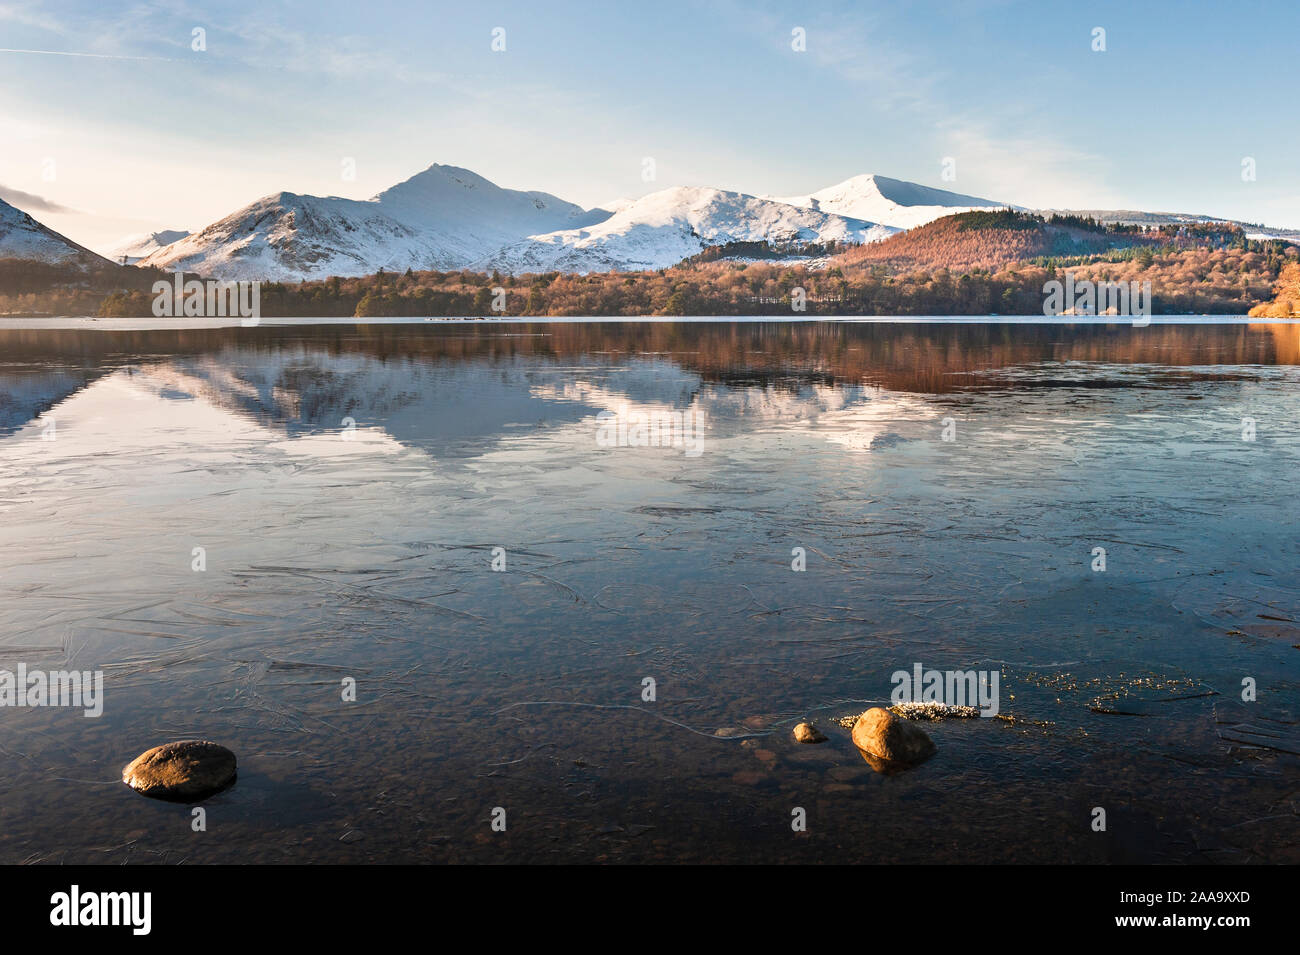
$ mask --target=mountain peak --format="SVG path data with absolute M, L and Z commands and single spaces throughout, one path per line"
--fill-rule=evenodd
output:
M 857 218 L 901 229 L 911 228 L 955 212 L 1006 207 L 1006 203 L 965 195 L 876 174 L 869 173 L 856 176 L 808 195 L 783 198 L 776 200 L 801 207 Z
M 372 201 L 378 204 L 386 215 L 414 227 L 441 229 L 463 229 L 467 222 L 490 223 L 492 228 L 505 233 L 526 234 L 570 227 L 586 215 L 586 209 L 540 191 L 522 191 L 503 188 L 471 170 L 449 165 L 433 164 L 428 168 L 376 195 Z
M 404 195 L 418 191 L 439 190 L 456 188 L 469 189 L 481 188 L 498 189 L 495 185 L 485 178 L 470 170 L 456 166 L 434 163 L 423 170 L 392 186 L 375 196 L 374 200 L 383 201 L 385 196 L 392 194 Z
M 903 207 L 922 206 L 948 206 L 1003 207 L 1004 203 L 945 190 L 871 173 L 854 177 L 812 195 L 819 196 L 840 193 L 855 193 L 879 195 L 888 201 Z

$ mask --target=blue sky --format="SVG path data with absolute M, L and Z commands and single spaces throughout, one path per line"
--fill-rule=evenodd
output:
M 260 196 L 282 190 L 365 198 L 435 162 L 465 166 L 506 187 L 546 190 L 586 206 L 684 183 L 779 195 L 805 193 L 869 171 L 1026 206 L 1137 208 L 1218 215 L 1300 227 L 1300 133 L 1294 120 L 1300 5 L 1294 2 L 1063 2 L 741 3 L 732 0 L 640 3 L 164 2 L 0 2 L 0 187 L 41 220 L 94 248 L 108 248 L 123 234 L 162 228 L 199 228 Z M 806 52 L 790 47 L 794 27 L 806 30 Z M 1106 51 L 1092 51 L 1093 28 L 1105 28 Z M 657 180 L 642 181 L 643 158 L 655 159 Z M 1242 158 L 1255 160 L 1256 180 L 1242 182 Z M 206 30 L 206 52 L 191 49 L 194 28 Z M 956 181 L 941 179 L 944 157 L 955 159 Z M 505 28 L 505 52 L 490 48 L 495 27 Z M 344 159 L 355 160 L 355 179 L 343 177 Z

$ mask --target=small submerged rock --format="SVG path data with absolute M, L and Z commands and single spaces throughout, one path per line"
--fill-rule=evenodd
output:
M 232 751 L 214 742 L 202 740 L 184 740 L 165 744 L 151 749 L 140 755 L 123 769 L 123 782 L 145 796 L 176 801 L 197 801 L 219 792 L 234 781 L 236 774 L 236 757 Z
M 806 722 L 801 722 L 794 727 L 793 732 L 794 737 L 798 742 L 803 743 L 814 744 L 823 742 L 827 739 L 813 724 Z
M 917 725 L 896 715 L 888 710 L 875 706 L 861 714 L 853 726 L 852 737 L 854 744 L 866 754 L 894 767 L 904 767 L 918 764 L 934 754 L 937 748 L 927 733 Z
M 880 434 L 873 437 L 869 445 L 869 450 L 878 450 L 898 447 L 910 441 L 911 440 L 897 433 L 889 432 L 891 433 Z

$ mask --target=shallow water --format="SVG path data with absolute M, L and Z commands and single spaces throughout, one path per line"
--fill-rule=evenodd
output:
M 1295 520 L 1300 453 L 1300 327 L 1278 325 L 1024 326 L 757 323 L 344 325 L 168 330 L 0 328 L 0 668 L 103 669 L 104 716 L 61 707 L 0 709 L 0 862 L 727 861 L 1300 862 L 1299 567 Z M 892 672 L 924 668 L 998 671 L 1003 717 L 925 724 L 939 751 L 917 769 L 878 775 L 833 720 L 889 699 Z M 218 740 L 239 754 L 238 783 L 206 802 L 207 832 L 193 832 L 189 807 L 143 799 L 120 783 L 120 768 L 148 746 L 193 735 Z M 701 449 L 598 446 L 603 410 L 702 412 Z M 811 717 L 831 739 L 818 747 L 794 743 L 790 727 Z M 1107 809 L 1107 831 L 1092 831 L 1093 807 Z M 493 807 L 506 809 L 507 831 L 491 830 Z M 793 808 L 806 810 L 807 832 L 791 831 Z M 344 678 L 357 680 L 357 702 L 341 699 Z M 1259 687 L 1255 703 L 1240 699 L 1247 676 Z M 804 548 L 807 570 L 792 571 L 792 549 Z

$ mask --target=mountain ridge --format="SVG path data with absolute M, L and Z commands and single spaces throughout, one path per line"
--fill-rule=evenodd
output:
M 881 240 L 895 231 L 873 223 L 815 210 L 804 209 L 736 192 L 710 188 L 677 186 L 646 195 L 593 226 L 530 236 L 479 263 L 484 270 L 594 272 L 666 268 L 702 251 L 706 246 L 745 241 L 784 243 L 811 242 L 846 242 L 857 244 Z
M 580 273 L 662 269 L 698 255 L 710 246 L 764 242 L 777 246 L 835 243 L 863 247 L 955 214 L 1001 210 L 1026 211 L 1022 207 L 875 174 L 862 174 L 805 195 L 770 197 L 700 186 L 672 186 L 635 199 L 615 199 L 589 210 L 544 191 L 505 189 L 467 168 L 435 163 L 364 200 L 280 191 L 260 198 L 192 234 L 167 231 L 132 237 L 115 251 L 130 264 L 196 273 L 215 278 L 296 281 L 334 276 L 353 277 L 384 271 L 498 271 L 511 274 L 557 271 Z M 57 262 L 103 263 L 108 261 L 6 204 L 7 248 L 0 242 L 0 259 L 36 255 Z M 1093 215 L 1097 220 L 1150 225 L 1235 221 L 1183 214 L 1114 210 Z M 1251 226 L 1248 236 L 1300 242 L 1300 232 Z
M 565 270 L 579 273 L 667 267 L 698 253 L 709 244 L 741 241 L 862 243 L 880 241 L 898 228 L 825 208 L 804 207 L 773 199 L 706 187 L 674 186 L 634 200 L 617 200 L 589 210 L 542 191 L 505 189 L 466 168 L 436 163 L 366 200 L 312 196 L 284 191 L 261 198 L 193 234 L 150 252 L 138 264 L 203 273 L 216 278 L 295 280 L 399 270 L 493 269 L 510 272 Z M 927 195 L 956 195 L 880 176 L 894 187 Z

